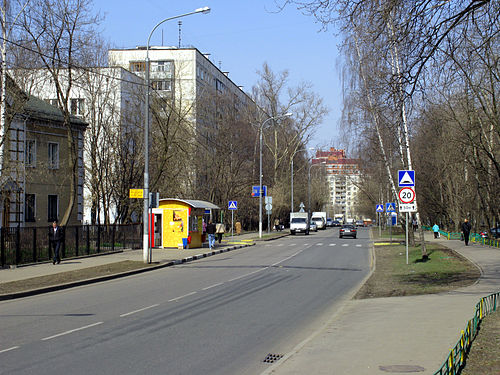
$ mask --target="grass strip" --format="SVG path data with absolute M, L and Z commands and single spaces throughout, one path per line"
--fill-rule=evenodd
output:
M 423 261 L 420 246 L 409 247 L 409 265 L 406 264 L 406 249 L 404 245 L 392 246 L 375 246 L 376 262 L 376 268 L 373 274 L 358 292 L 354 298 L 359 299 L 413 295 L 430 294 L 448 291 L 473 284 L 480 277 L 480 272 L 477 267 L 455 252 L 443 246 L 436 244 L 427 244 L 428 261 Z

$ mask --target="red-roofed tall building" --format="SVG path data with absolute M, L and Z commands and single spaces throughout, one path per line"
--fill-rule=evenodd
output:
M 312 164 L 325 163 L 330 191 L 329 200 L 329 206 L 328 214 L 336 219 L 340 219 L 345 222 L 350 219 L 355 219 L 357 215 L 356 205 L 360 179 L 359 160 L 346 157 L 345 149 L 336 149 L 332 147 L 329 151 L 317 150 L 315 156 L 312 160 Z

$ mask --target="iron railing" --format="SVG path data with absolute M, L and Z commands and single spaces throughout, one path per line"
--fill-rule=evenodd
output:
M 61 249 L 61 258 L 67 258 L 92 255 L 111 252 L 120 251 L 126 248 L 142 248 L 142 224 L 130 224 L 116 225 L 91 225 L 69 226 L 64 227 L 64 239 Z M 16 227 L 14 228 L 0 228 L 0 262 L 2 267 L 7 267 L 11 265 L 21 265 L 48 261 L 52 259 L 52 249 L 49 245 L 48 232 L 48 227 Z
M 500 239 L 484 238 L 478 233 L 470 233 L 469 238 L 471 242 L 479 243 L 484 245 L 493 247 L 500 248 Z M 447 232 L 439 229 L 439 233 L 447 239 L 450 240 L 463 240 L 463 234 L 460 232 Z M 424 230 L 432 231 L 432 228 L 428 226 L 423 226 Z
M 476 336 L 482 319 L 490 313 L 496 310 L 500 296 L 500 292 L 489 295 L 481 299 L 476 305 L 474 317 L 468 321 L 465 330 L 462 330 L 460 338 L 455 346 L 451 349 L 449 354 L 441 367 L 434 375 L 452 375 L 459 374 L 465 366 L 465 361 L 472 345 L 472 343 Z

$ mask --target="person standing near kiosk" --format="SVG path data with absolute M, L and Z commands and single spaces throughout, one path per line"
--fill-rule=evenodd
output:
M 215 244 L 215 238 L 216 228 L 215 224 L 213 224 L 212 220 L 209 220 L 206 230 L 206 232 L 208 235 L 209 248 L 212 249 Z

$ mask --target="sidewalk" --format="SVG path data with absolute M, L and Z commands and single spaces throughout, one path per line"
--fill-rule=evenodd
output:
M 54 265 L 50 262 L 7 269 L 0 269 L 0 283 L 26 280 L 35 277 L 59 274 L 65 272 L 72 271 L 126 261 L 143 261 L 143 249 L 138 250 L 125 250 L 121 252 L 90 257 L 74 258 L 63 260 L 59 265 Z M 251 232 L 238 235 L 224 237 L 221 244 L 216 243 L 215 248 L 211 250 L 207 247 L 194 249 L 152 249 L 152 262 L 156 265 L 149 268 L 125 272 L 119 276 L 125 276 L 137 273 L 187 262 L 225 252 L 253 245 L 255 241 L 259 241 L 258 233 Z M 20 293 L 21 294 L 0 295 L 0 300 L 9 299 L 47 292 L 59 289 L 96 282 L 107 279 L 117 277 L 117 275 L 113 275 L 45 288 L 39 290 Z M 273 233 L 274 237 L 264 237 L 260 240 L 270 240 L 281 237 L 279 234 Z
M 408 373 L 433 374 L 439 370 L 450 350 L 456 343 L 468 320 L 473 317 L 475 305 L 479 302 L 480 298 L 500 290 L 500 250 L 476 244 L 466 247 L 462 241 L 445 239 L 433 240 L 430 232 L 427 241 L 440 243 L 458 252 L 480 267 L 482 275 L 477 284 L 446 293 L 429 295 L 358 300 L 349 300 L 324 326 L 267 370 L 264 374 L 354 374 L 361 375 L 365 374 Z

